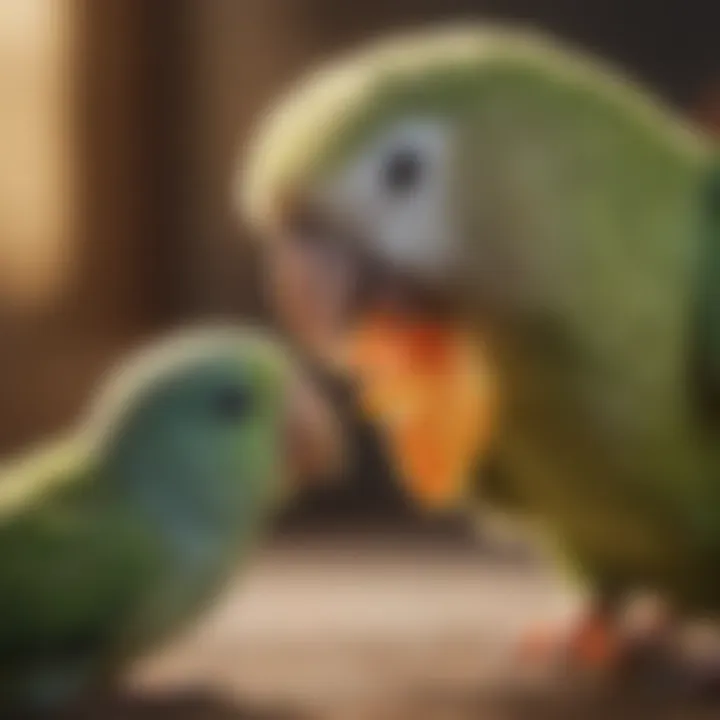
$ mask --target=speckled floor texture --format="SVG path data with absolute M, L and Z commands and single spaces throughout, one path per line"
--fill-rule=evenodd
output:
M 657 688 L 622 693 L 569 685 L 555 677 L 529 679 L 520 672 L 511 651 L 521 630 L 533 621 L 561 619 L 571 614 L 578 602 L 542 564 L 526 559 L 500 557 L 475 548 L 446 543 L 329 537 L 309 540 L 281 540 L 263 553 L 245 577 L 234 586 L 210 617 L 168 649 L 139 668 L 120 697 L 83 712 L 83 720 L 525 720 L 632 718 L 695 720 L 720 717 L 720 701 Z

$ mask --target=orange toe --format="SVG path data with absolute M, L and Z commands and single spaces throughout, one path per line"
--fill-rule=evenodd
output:
M 620 643 L 613 624 L 603 617 L 592 616 L 584 619 L 570 632 L 554 629 L 548 625 L 537 625 L 524 634 L 519 645 L 519 656 L 521 661 L 527 663 L 551 663 L 563 659 L 570 664 L 581 669 L 590 670 L 602 670 L 611 667 L 618 661 L 620 654 Z
M 619 656 L 619 644 L 617 635 L 608 621 L 602 618 L 593 617 L 584 621 L 577 630 L 569 648 L 569 660 L 586 669 L 603 669 L 614 665 Z

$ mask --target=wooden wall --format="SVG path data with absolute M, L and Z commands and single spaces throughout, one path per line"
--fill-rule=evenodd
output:
M 0 450 L 9 451 L 73 418 L 103 367 L 135 338 L 163 324 L 172 316 L 175 291 L 165 220 L 168 215 L 164 177 L 169 170 L 159 137 L 167 137 L 158 124 L 167 120 L 159 109 L 157 87 L 163 87 L 162 65 L 163 24 L 149 12 L 145 0 L 28 0 L 24 33 L 0 33 L 0 69 L 7 85 L 0 86 L 4 107 L 25 112 L 23 134 L 0 123 L 0 142 L 11 146 L 0 169 L 0 263 L 15 248 L 20 260 L 8 270 L 16 283 L 5 282 L 0 293 Z M 26 222 L 10 227 L 2 202 L 17 202 L 25 199 L 22 209 Z M 0 21 L 11 22 L 9 8 L 21 8 L 23 3 L 6 3 Z M 46 161 L 32 165 L 39 146 Z M 34 234 L 25 238 L 27 224 Z M 46 71 L 33 70 L 39 62 Z

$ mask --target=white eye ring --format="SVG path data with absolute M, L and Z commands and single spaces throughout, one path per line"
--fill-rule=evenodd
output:
M 399 266 L 426 274 L 439 273 L 452 262 L 456 236 L 451 211 L 453 127 L 441 118 L 416 118 L 401 121 L 389 128 L 380 136 L 373 139 L 347 164 L 318 189 L 319 202 L 328 206 L 363 238 L 369 252 Z

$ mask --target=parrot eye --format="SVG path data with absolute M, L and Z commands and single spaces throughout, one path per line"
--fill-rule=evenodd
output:
M 248 389 L 240 386 L 230 386 L 221 389 L 213 398 L 213 411 L 217 418 L 223 421 L 230 422 L 237 422 L 245 418 L 249 413 L 252 407 L 252 400 L 251 395 Z
M 404 148 L 393 153 L 386 162 L 383 168 L 383 181 L 386 188 L 395 194 L 403 194 L 414 189 L 420 182 L 423 172 L 423 165 L 421 159 L 415 150 L 408 148 Z

